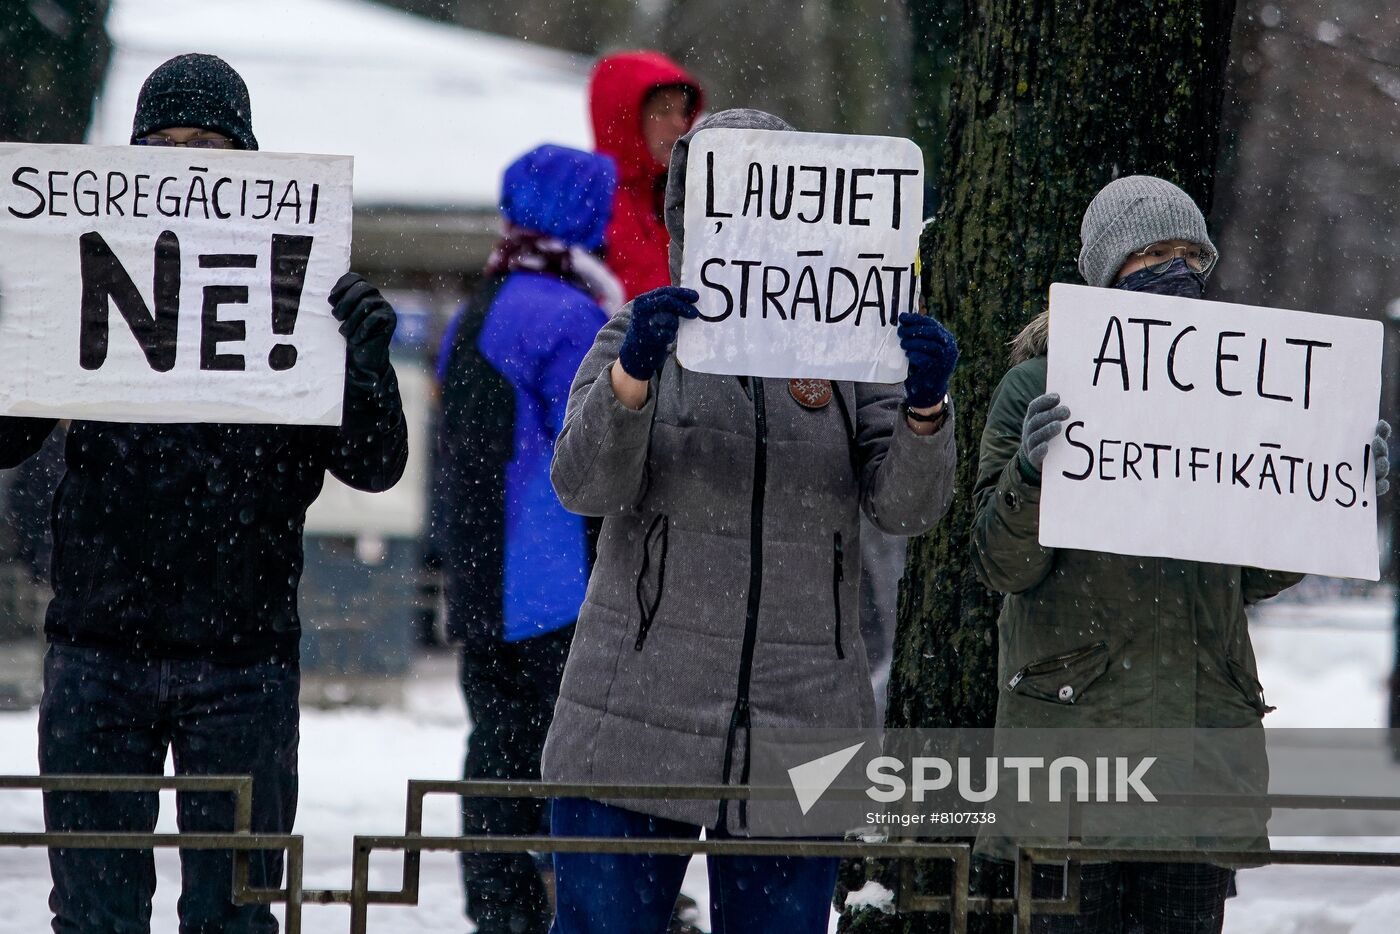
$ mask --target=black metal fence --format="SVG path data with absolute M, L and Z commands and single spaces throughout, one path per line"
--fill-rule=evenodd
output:
M 286 934 L 300 934 L 303 905 L 349 905 L 351 934 L 367 932 L 370 905 L 416 906 L 419 901 L 423 852 L 480 853 L 572 852 L 689 855 L 816 856 L 901 860 L 898 911 L 947 914 L 951 934 L 965 934 L 971 913 L 1014 914 L 1017 931 L 1029 931 L 1033 916 L 1078 913 L 1080 866 L 1090 861 L 1208 862 L 1227 867 L 1252 867 L 1266 864 L 1400 868 L 1400 852 L 1261 850 L 1157 850 L 1087 845 L 1073 842 L 1063 846 L 1028 845 L 1017 848 L 1013 896 L 991 897 L 971 894 L 972 845 L 917 839 L 854 840 L 724 839 L 612 839 L 533 836 L 424 836 L 424 802 L 429 796 L 480 797 L 579 797 L 609 800 L 678 799 L 751 799 L 757 789 L 734 786 L 648 786 L 514 782 L 410 780 L 408 784 L 403 834 L 354 836 L 350 889 L 304 889 L 304 849 L 301 835 L 253 833 L 251 829 L 252 781 L 247 776 L 47 776 L 0 776 L 0 791 L 81 792 L 223 792 L 234 796 L 234 821 L 228 833 L 0 832 L 0 847 L 53 847 L 99 849 L 202 849 L 234 852 L 233 896 L 237 903 L 283 904 Z M 1164 796 L 1163 803 L 1310 810 L 1400 811 L 1400 798 L 1293 795 L 1237 796 Z M 286 855 L 286 885 L 275 889 L 249 886 L 247 852 L 279 849 Z M 914 891 L 913 860 L 947 860 L 952 882 L 946 894 L 927 894 Z M 377 852 L 402 852 L 402 876 L 398 889 L 370 888 L 370 857 Z M 1032 897 L 1032 868 L 1045 863 L 1066 866 L 1063 889 L 1058 897 Z

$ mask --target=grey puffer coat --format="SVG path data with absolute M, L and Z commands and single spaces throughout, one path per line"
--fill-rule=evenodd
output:
M 600 332 L 573 385 L 551 472 L 555 489 L 566 509 L 606 519 L 544 754 L 543 774 L 546 781 L 679 784 L 744 783 L 749 728 L 867 727 L 873 725 L 874 703 L 858 623 L 860 511 L 890 534 L 913 535 L 931 528 L 951 502 L 955 457 L 951 415 L 933 436 L 916 436 L 900 412 L 901 386 L 836 383 L 833 402 L 816 410 L 798 405 L 783 379 L 745 379 L 686 371 L 670 356 L 652 382 L 646 406 L 635 412 L 618 403 L 609 380 L 631 317 L 628 305 Z M 741 811 L 716 801 L 619 801 L 645 813 L 713 827 L 723 818 L 732 831 L 743 832 Z

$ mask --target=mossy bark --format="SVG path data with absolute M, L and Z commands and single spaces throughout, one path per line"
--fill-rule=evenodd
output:
M 901 599 L 888 721 L 889 728 L 989 727 L 993 723 L 996 700 L 996 617 L 1000 600 L 977 581 L 970 562 L 971 499 L 979 442 L 991 393 L 1008 367 L 1007 342 L 1025 322 L 1044 309 L 1051 281 L 1077 281 L 1078 222 L 1095 191 L 1116 176 L 1151 173 L 1177 182 L 1209 212 L 1215 175 L 1224 75 L 1235 3 L 1229 0 L 966 0 L 950 97 L 939 182 L 940 206 L 922 241 L 928 308 L 956 334 L 963 352 L 951 390 L 957 414 L 957 495 L 950 513 L 935 531 L 912 542 Z M 863 933 L 946 931 L 947 918 L 936 916 L 895 917 L 865 910 L 843 920 L 842 930 Z M 937 892 L 943 867 L 919 866 L 919 890 Z M 865 873 L 894 889 L 896 876 L 891 866 L 870 866 Z M 861 881 L 847 872 L 846 885 Z M 1000 929 L 983 920 L 981 930 Z

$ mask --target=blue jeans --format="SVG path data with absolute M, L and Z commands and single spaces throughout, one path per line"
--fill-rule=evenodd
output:
M 227 774 L 253 776 L 252 831 L 290 833 L 296 806 L 299 668 L 295 662 L 224 666 L 206 662 L 137 658 L 104 650 L 53 644 L 46 655 L 39 723 L 39 767 L 43 774 L 162 774 L 168 749 L 172 750 L 176 775 Z M 150 929 L 151 903 L 157 880 L 150 850 L 89 850 L 54 848 L 48 851 L 53 884 L 50 900 L 56 934 L 144 934 Z M 233 905 L 231 852 L 181 850 L 182 893 L 178 903 L 181 934 L 201 932 L 276 932 L 277 924 L 268 905 Z M 155 792 L 55 792 L 44 795 L 45 824 L 48 830 L 154 832 L 159 803 Z M 177 824 L 183 832 L 226 832 L 233 829 L 233 795 L 224 792 L 177 795 Z M 251 852 L 249 881 L 260 888 L 281 885 L 282 852 Z
M 555 853 L 556 914 L 551 934 L 665 934 L 690 857 L 646 854 Z M 826 934 L 839 861 L 835 858 L 709 856 L 707 860 L 710 886 L 712 931 L 716 934 Z M 698 838 L 702 828 L 584 799 L 556 799 L 551 807 L 552 834 L 563 837 L 656 838 Z M 724 831 L 707 831 L 709 839 L 726 838 Z

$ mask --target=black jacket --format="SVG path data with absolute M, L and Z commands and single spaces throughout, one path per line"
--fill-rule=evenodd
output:
M 110 648 L 149 657 L 190 658 L 242 665 L 271 658 L 296 659 L 300 632 L 296 595 L 303 564 L 302 536 L 306 510 L 320 493 L 325 469 L 357 490 L 378 491 L 390 488 L 402 474 L 407 454 L 406 427 L 393 368 L 369 393 L 348 383 L 340 428 L 273 425 L 73 423 L 66 440 L 66 471 L 54 500 L 52 574 L 54 593 L 44 628 L 50 642 Z M 0 418 L 0 467 L 13 467 L 37 451 L 56 424 L 52 419 Z
M 440 524 L 436 532 L 443 559 L 448 639 L 469 644 L 479 640 L 499 641 L 503 636 L 505 560 L 505 473 L 512 454 L 515 429 L 515 398 L 510 384 L 479 350 L 478 339 L 505 277 L 490 277 L 483 282 L 448 334 L 440 369 L 442 415 L 439 426 L 435 500 L 441 504 Z

